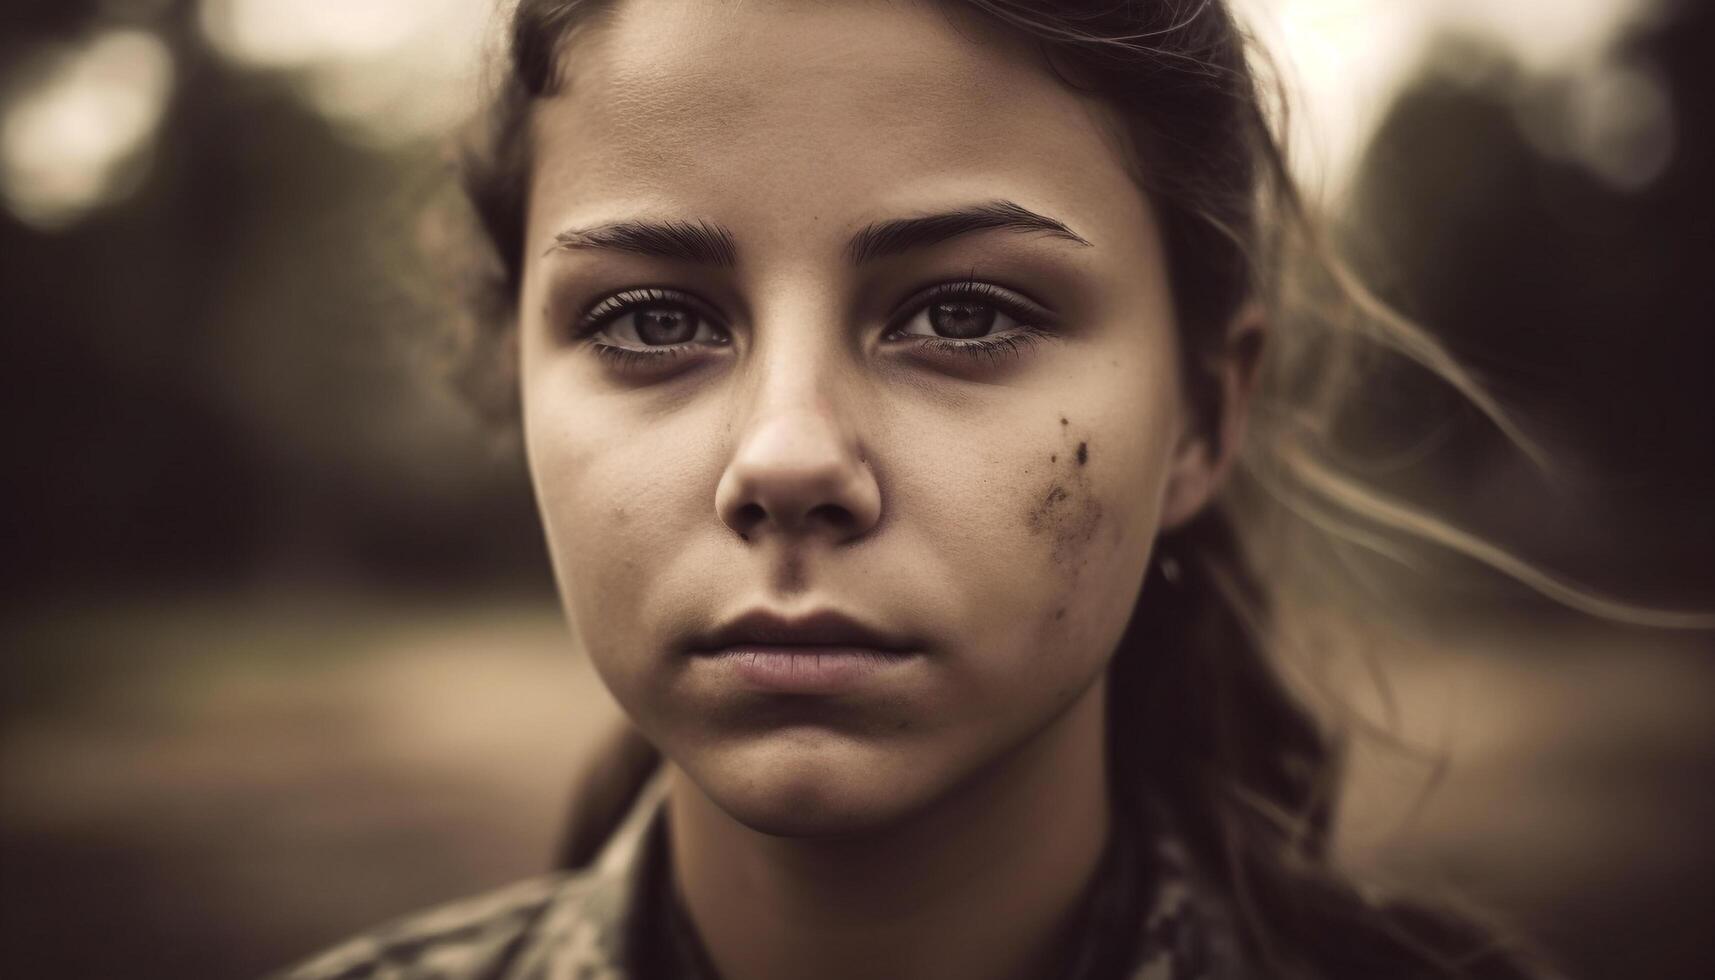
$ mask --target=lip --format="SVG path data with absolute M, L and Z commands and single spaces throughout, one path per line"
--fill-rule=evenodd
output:
M 726 672 L 748 687 L 769 693 L 804 695 L 836 695 L 860 689 L 878 676 L 892 671 L 912 660 L 914 655 L 856 647 L 820 646 L 748 645 L 728 648 L 702 657 L 713 669 Z
M 696 659 L 750 688 L 774 694 L 832 695 L 856 690 L 916 659 L 918 643 L 910 637 L 873 627 L 837 611 L 825 610 L 795 618 L 760 609 L 740 616 L 710 631 L 691 638 L 685 650 Z
M 756 610 L 741 615 L 710 631 L 692 636 L 686 645 L 686 651 L 692 653 L 709 653 L 736 648 L 762 646 L 858 648 L 885 653 L 907 653 L 918 645 L 912 638 L 865 624 L 857 619 L 833 610 L 820 610 L 800 617 L 790 617 L 768 610 Z

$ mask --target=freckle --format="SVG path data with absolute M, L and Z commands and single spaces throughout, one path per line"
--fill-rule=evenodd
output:
M 1077 461 L 1080 466 L 1085 465 L 1088 459 L 1087 443 L 1081 442 L 1078 447 L 1077 454 Z
M 1053 462 L 1057 462 L 1057 454 L 1051 454 L 1050 459 L 1051 463 Z
M 1060 417 L 1060 425 L 1065 426 L 1069 424 L 1069 420 L 1065 417 Z
M 1057 609 L 1054 615 L 1054 619 L 1058 621 L 1064 618 L 1066 610 L 1063 606 L 1062 608 Z

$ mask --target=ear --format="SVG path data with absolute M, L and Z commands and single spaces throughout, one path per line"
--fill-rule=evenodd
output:
M 1191 520 L 1209 503 L 1223 484 L 1243 444 L 1250 400 L 1255 388 L 1266 334 L 1266 320 L 1261 306 L 1249 303 L 1230 321 L 1221 350 L 1196 368 L 1202 372 L 1200 383 L 1206 387 L 1208 403 L 1204 412 L 1195 411 L 1193 393 L 1187 392 L 1180 434 L 1171 460 L 1161 514 L 1161 531 L 1171 530 Z

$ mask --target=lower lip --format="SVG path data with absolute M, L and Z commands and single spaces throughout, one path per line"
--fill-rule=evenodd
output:
M 772 645 L 728 648 L 697 655 L 714 667 L 730 671 L 749 686 L 769 692 L 789 694 L 837 694 L 856 689 L 877 676 L 897 669 L 913 659 L 912 654 L 853 647 L 819 646 L 798 647 Z

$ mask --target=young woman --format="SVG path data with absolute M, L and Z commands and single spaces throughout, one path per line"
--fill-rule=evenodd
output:
M 487 349 L 520 395 L 527 452 L 571 629 L 640 733 L 591 799 L 571 864 L 605 841 L 602 859 L 380 929 L 289 972 L 292 977 L 1151 978 L 1517 977 L 1527 969 L 1454 916 L 1361 898 L 1326 863 L 1333 746 L 1270 670 L 1269 576 L 1257 562 L 1262 500 L 1228 479 L 1243 454 L 1250 484 L 1340 491 L 1313 453 L 1333 348 L 1311 344 L 1281 310 L 1278 280 L 1302 225 L 1238 30 L 1221 2 L 521 0 L 488 150 L 473 160 L 467 182 L 499 262 Z M 1383 318 L 1377 334 L 1477 394 L 1422 336 Z

